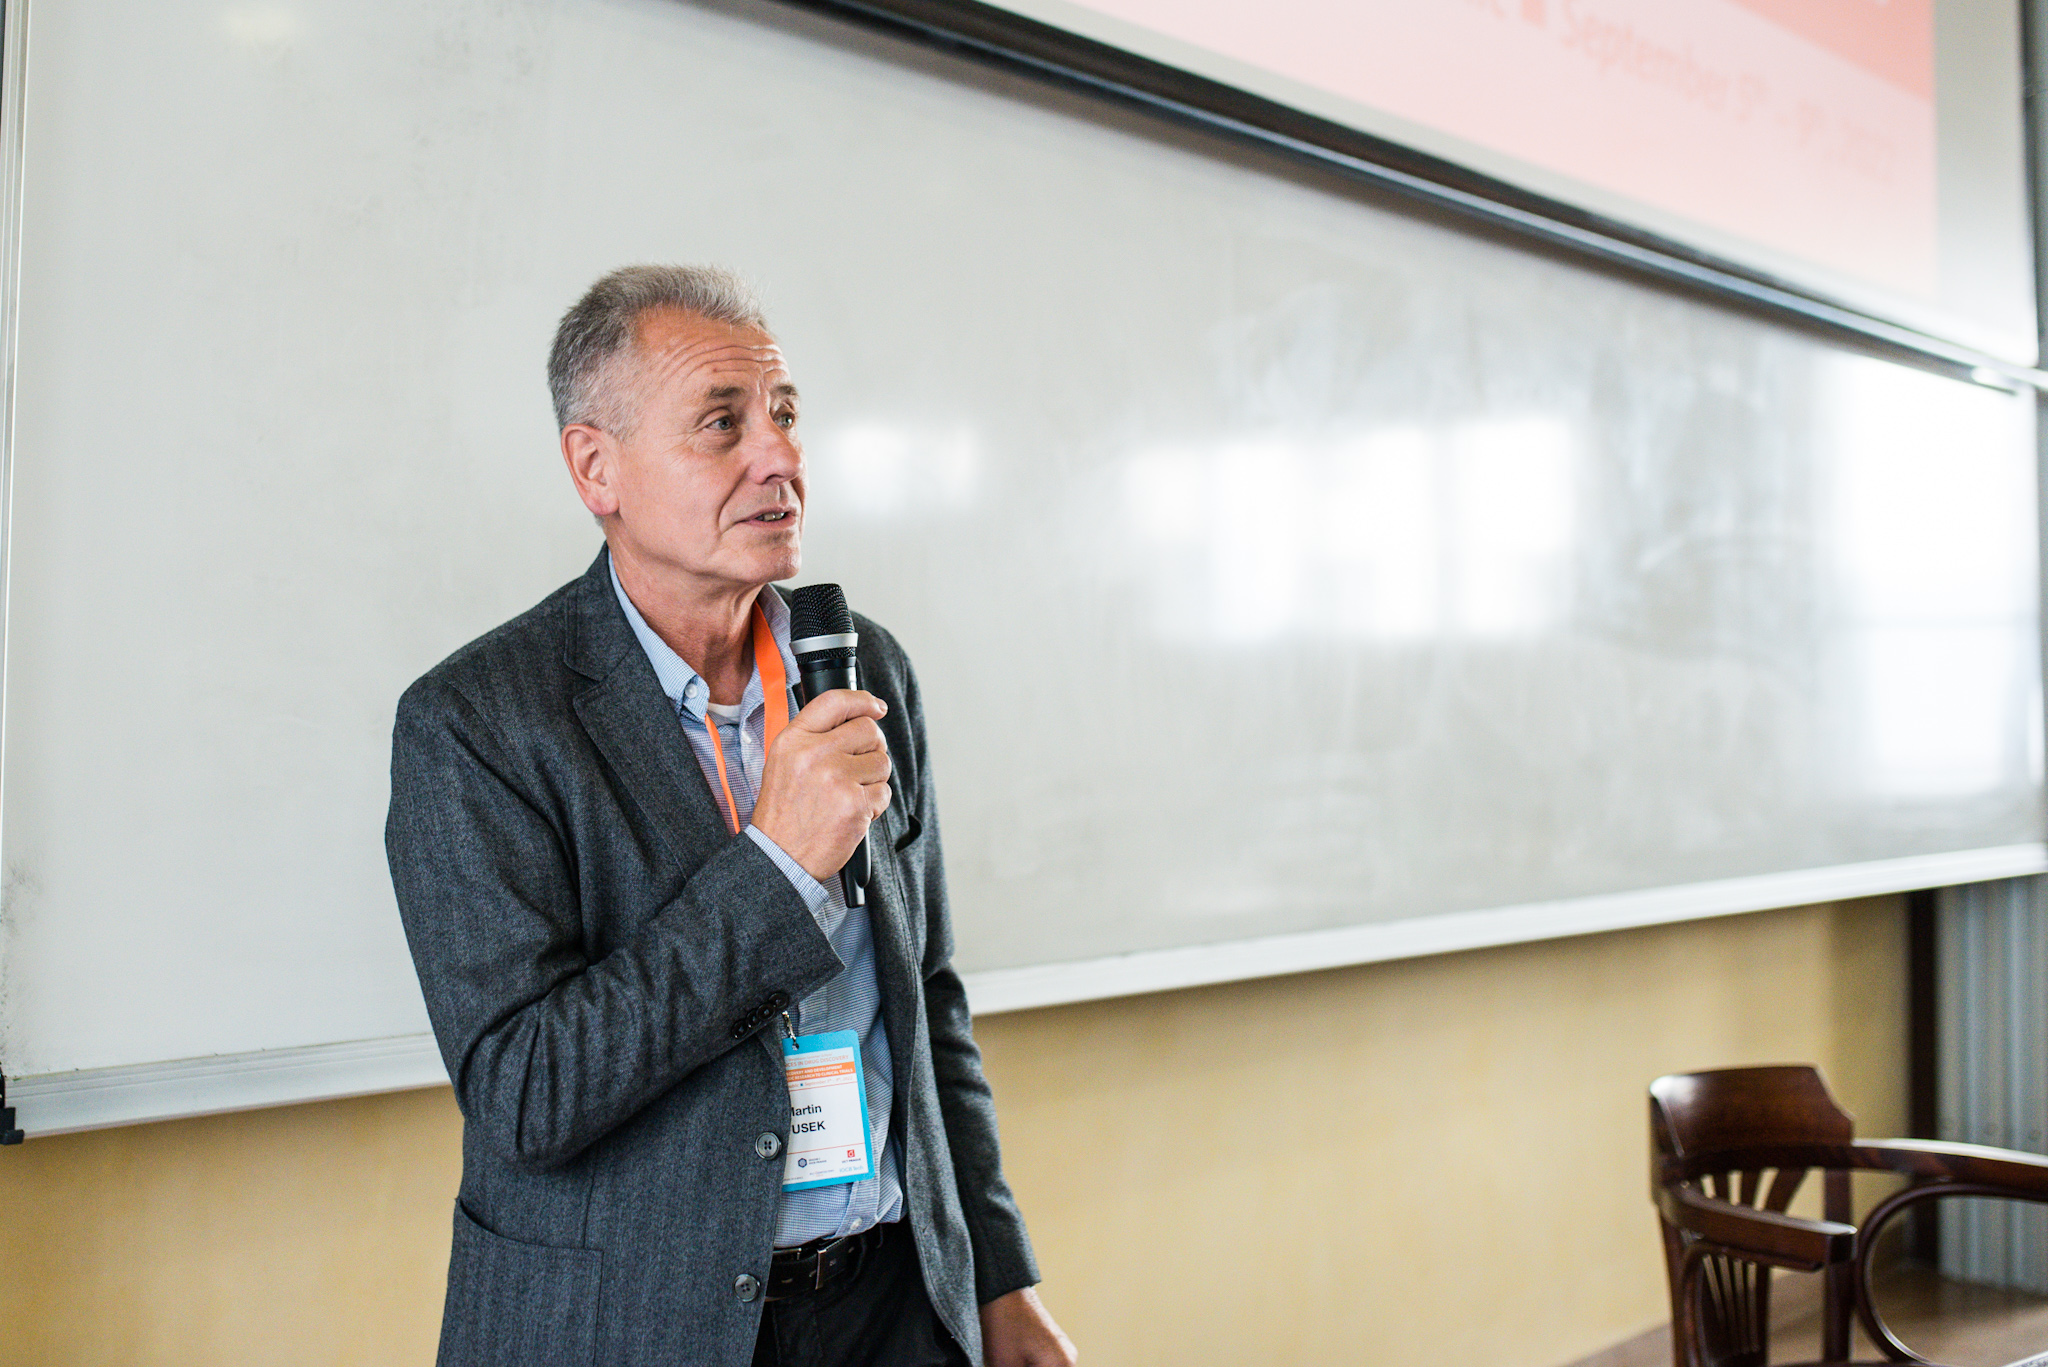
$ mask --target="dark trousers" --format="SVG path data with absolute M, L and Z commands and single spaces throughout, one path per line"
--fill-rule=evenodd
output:
M 766 1303 L 753 1359 L 753 1367 L 968 1367 L 968 1359 L 930 1306 L 910 1231 L 903 1223 L 881 1226 L 879 1241 L 868 1249 L 860 1266 L 819 1289 Z

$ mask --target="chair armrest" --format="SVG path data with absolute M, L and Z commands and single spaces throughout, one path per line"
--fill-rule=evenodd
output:
M 2048 1157 L 1995 1147 L 1950 1142 L 1910 1139 L 1856 1140 L 1850 1150 L 1857 1167 L 1878 1168 L 1910 1176 L 1950 1179 L 1961 1183 L 2001 1188 L 2013 1198 L 2048 1202 Z
M 1851 1261 L 1856 1231 L 1852 1225 L 1796 1217 L 1716 1199 L 1687 1186 L 1659 1186 L 1656 1201 L 1665 1219 L 1680 1230 L 1692 1233 L 1724 1250 L 1763 1263 L 1808 1272 Z

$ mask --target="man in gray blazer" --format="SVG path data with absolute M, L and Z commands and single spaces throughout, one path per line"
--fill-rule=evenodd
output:
M 564 459 L 607 544 L 585 575 L 434 667 L 405 693 L 396 718 L 387 847 L 397 897 L 433 1023 L 464 1117 L 464 1162 L 440 1352 L 442 1365 L 600 1364 L 1065 1367 L 1074 1351 L 1036 1299 L 1037 1272 L 1021 1218 L 1001 1172 L 993 1107 L 956 972 L 919 691 L 908 661 L 885 630 L 856 618 L 861 691 L 832 690 L 794 712 L 787 608 L 770 585 L 797 573 L 806 506 L 797 392 L 756 304 L 721 271 L 636 266 L 605 276 L 563 320 L 549 365 Z M 827 1123 L 796 1088 L 832 1085 L 856 1104 L 834 1116 L 828 1169 L 808 1133 Z M 864 836 L 874 855 L 866 905 L 848 906 L 836 875 Z M 849 1062 L 809 1068 L 829 1045 Z

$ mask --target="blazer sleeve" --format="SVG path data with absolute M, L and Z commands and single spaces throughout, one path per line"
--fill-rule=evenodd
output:
M 567 1162 L 658 1096 L 774 1019 L 775 1014 L 840 971 L 840 960 L 799 894 L 752 839 L 732 838 L 623 944 L 592 961 L 563 827 L 540 796 L 541 775 L 525 772 L 487 716 L 456 688 L 430 674 L 406 693 L 397 712 L 386 845 L 394 886 L 430 1016 L 465 1118 L 517 1167 L 541 1171 Z
M 953 944 L 936 803 L 932 786 L 921 699 L 914 674 L 905 660 L 902 687 L 918 776 L 915 807 L 921 837 L 911 846 L 920 853 L 927 925 L 924 996 L 938 1094 L 961 1204 L 974 1254 L 977 1301 L 982 1304 L 1041 1280 L 1025 1224 L 1014 1195 L 1003 1174 L 993 1096 L 972 1031 L 971 1017 L 963 984 L 950 962 Z

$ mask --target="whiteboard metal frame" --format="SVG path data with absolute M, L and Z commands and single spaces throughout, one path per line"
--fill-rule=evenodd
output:
M 1762 911 L 2048 872 L 2048 844 L 2024 844 L 1730 879 L 1198 946 L 1137 952 L 1084 961 L 964 974 L 970 1004 L 977 1016 Z M 435 1086 L 449 1081 L 431 1034 L 414 1035 L 8 1079 L 8 1095 L 22 1129 L 34 1137 L 128 1124 Z
M 778 0 L 784 4 L 1153 113 L 1282 154 L 1351 180 L 1607 267 L 1673 286 L 1838 340 L 1857 342 L 1979 383 L 2048 391 L 2048 370 L 2024 366 L 1950 339 L 1873 314 L 1798 284 L 1619 220 L 1520 187 L 1450 161 L 1038 20 L 971 0 Z M 2032 92 L 2036 66 L 2029 43 L 2021 41 L 2022 90 Z
M 4 773 L 9 731 L 5 682 L 9 658 L 12 568 L 19 304 L 21 292 L 21 224 L 25 163 L 25 95 L 29 25 L 28 0 L 0 0 L 0 773 Z M 8 878 L 0 869 L 0 960 L 4 960 L 13 940 L 7 916 Z M 18 1143 L 21 1133 L 14 1125 L 12 1108 L 0 1105 L 0 1142 Z M 0 1103 L 5 1101 L 5 1079 L 0 1076 Z M 0 803 L 0 825 L 4 825 L 4 803 Z

